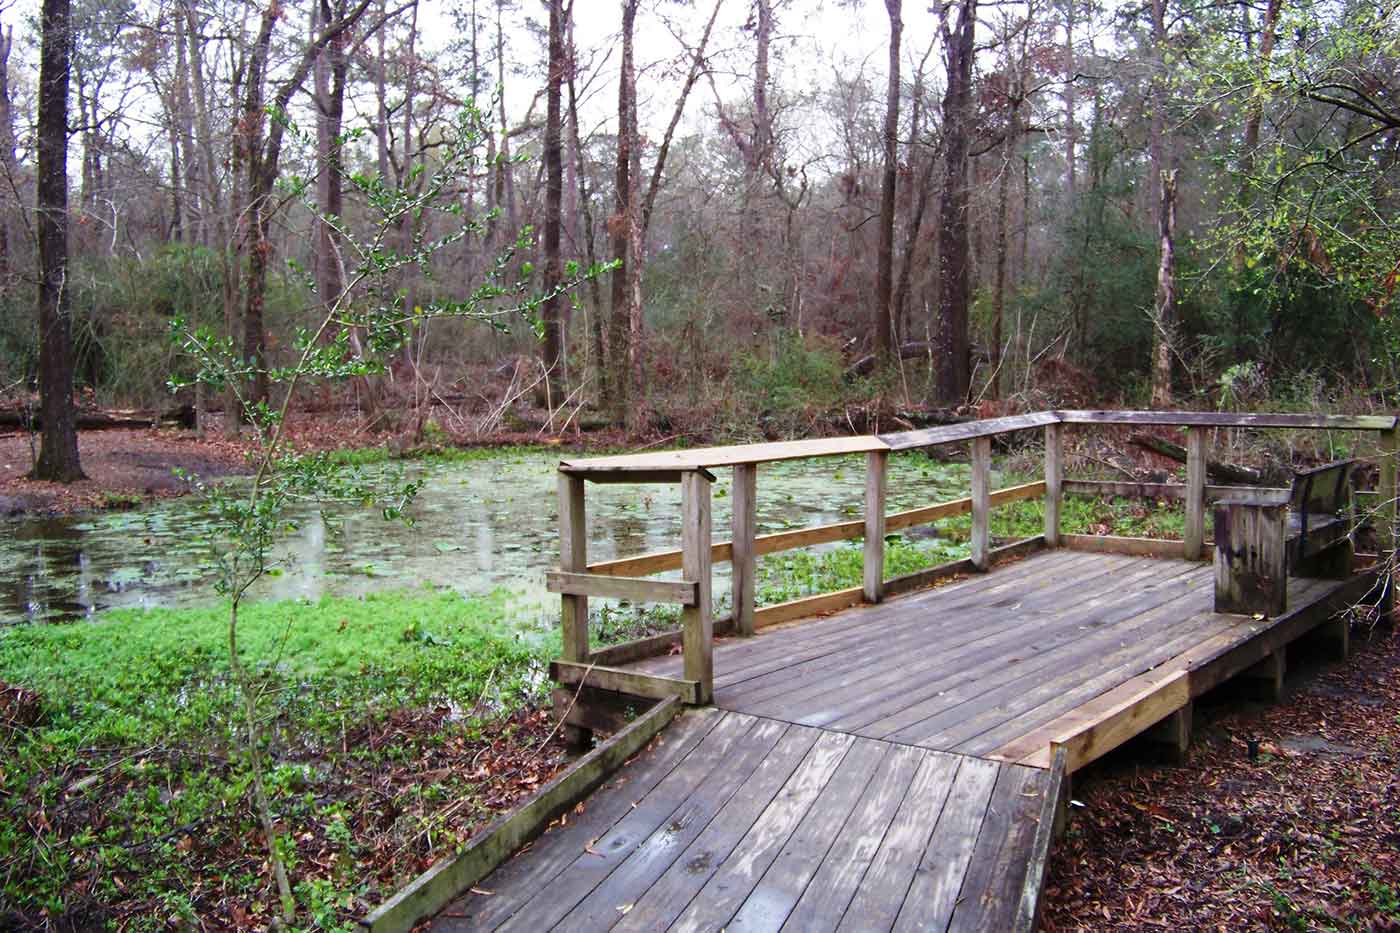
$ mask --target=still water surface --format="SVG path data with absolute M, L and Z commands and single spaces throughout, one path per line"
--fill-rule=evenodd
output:
M 259 599 L 315 598 L 421 586 L 446 586 L 468 594 L 508 587 L 525 610 L 547 612 L 553 605 L 544 590 L 544 570 L 557 564 L 555 454 L 508 452 L 484 460 L 409 464 L 409 476 L 423 480 L 410 526 L 383 521 L 376 513 L 345 509 L 341 531 L 333 534 L 310 506 L 295 516 L 300 528 L 278 548 L 279 574 L 260 580 L 253 593 Z M 0 624 L 88 617 L 108 607 L 188 606 L 212 602 L 208 525 L 191 499 L 175 499 L 127 512 L 59 518 L 9 520 L 0 525 Z M 856 518 L 862 513 L 865 460 L 857 456 L 761 465 L 757 500 L 759 533 Z M 588 485 L 589 559 L 600 560 L 679 546 L 679 488 L 671 486 Z M 932 461 L 917 453 L 891 456 L 889 482 L 890 512 L 968 495 L 967 466 Z M 717 540 L 728 538 L 730 470 L 722 470 L 714 489 L 714 529 Z M 715 592 L 727 586 L 727 565 L 716 565 Z

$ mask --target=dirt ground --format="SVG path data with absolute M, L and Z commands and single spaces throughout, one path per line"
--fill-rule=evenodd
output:
M 1290 673 L 1286 700 L 1274 706 L 1245 702 L 1226 685 L 1212 703 L 1197 704 L 1195 740 L 1183 765 L 1156 764 L 1136 745 L 1074 777 L 1070 829 L 1054 849 L 1044 900 L 1043 930 L 1311 930 L 1400 931 L 1400 636 L 1391 628 L 1354 629 L 1352 661 L 1321 665 L 1297 651 L 1309 668 Z

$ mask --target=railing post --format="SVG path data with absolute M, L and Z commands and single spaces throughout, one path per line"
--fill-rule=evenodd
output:
M 711 482 L 707 474 L 695 469 L 682 474 L 682 577 L 697 583 L 697 605 L 684 607 L 682 614 L 684 677 L 699 682 L 699 703 L 710 703 L 713 698 L 713 625 L 711 587 L 712 547 L 711 524 Z
M 738 464 L 733 469 L 732 514 L 732 601 L 735 632 L 743 636 L 754 635 L 755 585 L 756 562 L 754 548 L 756 529 L 756 482 L 757 464 Z
M 1063 466 L 1062 459 L 1062 424 L 1050 424 L 1045 427 L 1045 458 L 1044 477 L 1046 485 L 1044 515 L 1044 536 L 1047 547 L 1058 547 L 1060 543 L 1060 521 L 1062 497 Z
M 1393 575 L 1394 569 L 1391 565 L 1396 555 L 1397 534 L 1400 530 L 1397 526 L 1397 483 L 1397 458 L 1400 454 L 1400 433 L 1395 428 L 1379 432 L 1379 456 L 1378 509 L 1375 520 L 1377 539 L 1378 562 L 1383 568 L 1381 582 L 1382 591 L 1378 606 L 1381 612 L 1388 613 L 1395 607 Z
M 587 539 L 584 479 L 562 472 L 558 476 L 558 502 L 560 545 L 560 570 L 566 572 L 587 572 Z M 562 654 L 564 661 L 587 662 L 589 658 L 587 596 L 562 595 Z
M 989 567 L 990 536 L 989 531 L 990 494 L 991 438 L 986 436 L 973 439 L 971 443 L 971 494 L 972 504 L 971 561 L 978 570 L 987 571 Z
M 888 453 L 884 451 L 872 451 L 867 454 L 863 579 L 864 599 L 871 603 L 879 603 L 883 596 L 885 517 Z
M 560 570 L 567 572 L 587 572 L 587 536 L 584 480 L 580 477 L 561 472 L 557 479 L 560 547 Z M 588 602 L 586 595 L 561 595 L 562 656 L 565 661 L 584 662 L 589 661 Z M 585 751 L 591 746 L 592 732 L 586 728 L 565 724 L 561 731 L 567 744 L 574 750 Z M 561 692 L 556 690 L 556 715 L 562 715 L 567 706 L 560 703 Z
M 1188 432 L 1187 455 L 1187 488 L 1185 492 L 1184 555 L 1187 560 L 1198 560 L 1202 557 L 1204 542 L 1205 492 L 1207 467 L 1206 436 L 1204 427 L 1189 427 Z

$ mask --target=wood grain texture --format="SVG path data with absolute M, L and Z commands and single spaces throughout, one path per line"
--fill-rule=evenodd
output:
M 1044 432 L 1045 460 L 1044 466 L 1045 488 L 1044 536 L 1047 547 L 1058 547 L 1060 543 L 1060 518 L 1063 489 L 1063 427 L 1059 424 L 1046 425 Z
M 886 518 L 887 452 L 870 452 L 866 458 L 866 472 L 863 567 L 863 594 L 866 602 L 877 603 L 882 600 L 884 571 L 884 541 L 886 530 Z
M 1185 515 L 1183 535 L 1183 556 L 1190 561 L 1200 559 L 1204 542 L 1205 493 L 1207 460 L 1207 437 L 1204 427 L 1195 426 L 1188 429 L 1187 446 L 1187 488 L 1185 492 Z
M 697 597 L 697 584 L 692 581 L 657 581 L 648 579 L 559 571 L 551 571 L 546 573 L 546 587 L 548 592 L 581 597 L 594 596 L 640 602 L 674 603 L 688 606 L 695 605 Z
M 701 685 L 695 680 L 664 677 L 624 668 L 608 667 L 596 664 L 555 660 L 550 664 L 550 676 L 556 683 L 577 685 L 583 684 L 615 692 L 656 699 L 675 697 L 689 704 L 701 704 Z
M 683 608 L 681 619 L 685 679 L 699 683 L 697 703 L 709 703 L 713 696 L 713 621 L 711 597 L 712 580 L 711 569 L 711 481 L 699 472 L 687 473 L 682 483 L 682 575 L 698 584 L 695 604 Z
M 990 533 L 989 529 L 991 501 L 990 497 L 991 446 L 989 437 L 977 437 L 971 443 L 972 524 L 970 560 L 979 571 L 989 571 Z
M 754 543 L 756 531 L 756 492 L 757 466 L 753 464 L 739 464 L 734 467 L 731 500 L 732 513 L 730 558 L 732 562 L 731 586 L 734 627 L 738 634 L 748 636 L 754 634 L 756 553 Z M 712 552 L 712 561 L 723 560 Z

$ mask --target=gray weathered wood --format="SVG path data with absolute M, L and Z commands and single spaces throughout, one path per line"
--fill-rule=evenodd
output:
M 1044 473 L 1046 486 L 1044 514 L 1044 536 L 1046 546 L 1052 548 L 1060 546 L 1060 520 L 1062 497 L 1063 471 L 1063 427 L 1059 424 L 1046 425 L 1044 430 L 1045 458 Z
M 1060 418 L 1056 412 L 1040 412 L 1031 414 L 1008 416 L 935 427 L 926 429 L 880 435 L 879 439 L 885 443 L 891 451 L 897 451 L 965 441 L 1039 427 L 1059 422 Z
M 1086 480 L 1066 480 L 1063 485 L 1065 493 L 1074 495 L 1175 500 L 1184 500 L 1187 496 L 1187 485 L 1178 483 L 1145 483 L 1121 481 Z M 1208 484 L 1204 490 L 1207 503 L 1234 496 L 1246 491 L 1253 495 L 1268 496 L 1279 501 L 1286 501 L 1291 490 L 1285 487 L 1233 486 Z
M 682 609 L 683 646 L 685 679 L 699 683 L 698 703 L 709 703 L 713 697 L 713 637 L 711 555 L 711 481 L 699 471 L 687 473 L 682 483 L 682 526 L 683 576 L 697 583 L 696 604 Z
M 582 479 L 561 473 L 558 477 L 558 501 L 560 548 L 560 570 L 566 572 L 584 572 L 587 565 L 587 536 L 584 483 Z M 566 594 L 561 596 L 563 644 L 562 653 L 565 660 L 585 662 L 589 656 L 588 633 L 588 611 L 587 596 Z
M 616 769 L 635 755 L 674 718 L 680 707 L 674 699 L 659 704 L 607 742 L 590 752 L 546 785 L 527 802 L 504 815 L 472 839 L 463 851 L 440 861 L 359 922 L 372 933 L 396 933 L 409 930 L 420 921 L 433 915 L 492 871 L 526 843 L 540 834 L 549 822 L 599 786 Z
M 885 518 L 886 485 L 887 479 L 887 453 L 878 451 L 867 453 L 866 470 L 863 587 L 865 601 L 872 603 L 880 603 L 883 594 Z
M 1175 710 L 1145 732 L 1146 739 L 1155 745 L 1174 763 L 1183 763 L 1188 755 L 1193 732 L 1194 702 L 1189 702 L 1184 706 Z
M 739 464 L 733 468 L 733 488 L 731 496 L 732 519 L 731 544 L 733 617 L 735 630 L 740 636 L 752 636 L 755 631 L 754 621 L 756 557 L 754 542 L 756 531 L 756 490 L 757 468 L 756 464 Z
M 1257 613 L 1272 617 L 1282 615 L 1286 609 L 1287 591 L 1286 507 L 1279 505 L 1256 505 L 1250 502 L 1223 500 L 1215 508 L 1215 611 L 1251 615 Z
M 1018 907 L 1011 925 L 1011 933 L 1033 933 L 1039 926 L 1041 899 L 1049 864 L 1051 846 L 1055 837 L 1060 815 L 1066 811 L 1069 793 L 1065 754 L 1062 749 L 1050 762 L 1048 779 L 1044 791 Z
M 989 553 L 990 549 L 990 498 L 991 445 L 989 437 L 978 437 L 971 441 L 972 525 L 971 542 L 971 560 L 978 570 L 985 571 L 990 569 Z
M 548 592 L 582 597 L 594 596 L 640 602 L 677 603 L 683 605 L 694 605 L 697 598 L 697 584 L 692 581 L 657 581 L 648 579 L 559 571 L 550 571 L 545 575 Z
M 687 703 L 696 704 L 709 701 L 702 700 L 699 681 L 658 676 L 628 669 L 603 666 L 593 663 L 585 663 L 557 660 L 550 663 L 551 678 L 561 684 L 585 684 L 607 690 L 655 699 L 676 697 Z
M 1189 560 L 1201 559 L 1204 540 L 1205 494 L 1206 478 L 1206 433 L 1203 427 L 1191 427 L 1188 432 L 1187 457 L 1187 487 L 1185 501 L 1185 516 L 1183 536 L 1185 558 Z
M 1396 428 L 1397 420 L 1394 416 L 1362 416 L 1262 413 L 1208 412 L 1189 412 L 1063 410 L 1056 412 L 1064 423 L 1220 427 L 1313 429 L 1380 431 Z

